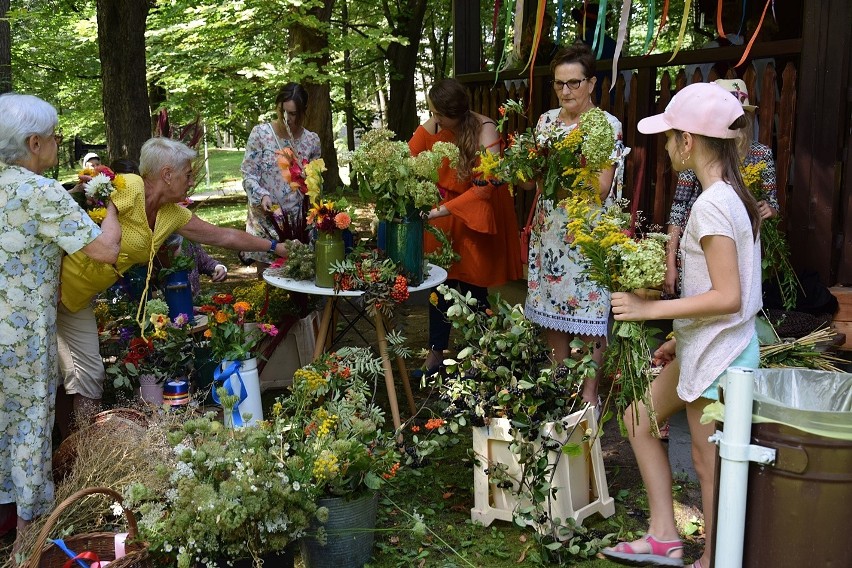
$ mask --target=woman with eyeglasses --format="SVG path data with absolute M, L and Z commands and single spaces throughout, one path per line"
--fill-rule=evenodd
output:
M 62 255 L 75 253 L 91 261 L 114 263 L 118 256 L 120 236 L 116 208 L 110 204 L 100 229 L 58 181 L 41 175 L 57 164 L 57 152 L 60 135 L 56 134 L 58 115 L 50 104 L 34 96 L 9 93 L 0 96 L 0 266 L 0 419 L 0 536 L 17 528 L 13 552 L 17 551 L 23 530 L 33 519 L 50 511 L 53 507 L 54 489 L 51 471 L 52 440 L 57 382 L 56 304 Z
M 570 246 L 567 237 L 568 218 L 565 210 L 557 205 L 566 194 L 548 198 L 540 197 L 537 201 L 530 239 L 528 271 L 528 292 L 525 308 L 526 317 L 541 326 L 553 352 L 553 361 L 558 364 L 571 356 L 570 344 L 574 337 L 594 344 L 593 359 L 600 364 L 607 335 L 607 325 L 610 308 L 608 292 L 590 281 L 584 273 L 585 261 L 578 250 Z M 551 63 L 552 83 L 560 107 L 543 113 L 535 127 L 539 133 L 555 128 L 567 134 L 577 127 L 580 117 L 594 106 L 591 96 L 595 88 L 596 60 L 589 47 L 579 42 L 556 53 Z M 621 123 L 613 116 L 606 113 L 616 138 L 613 158 L 616 164 L 600 173 L 600 198 L 602 202 L 612 195 L 619 195 L 622 181 L 624 148 Z M 594 406 L 600 406 L 597 391 L 598 376 L 584 383 L 582 399 Z
M 292 215 L 303 216 L 308 212 L 303 208 L 304 196 L 298 191 L 293 189 L 283 176 L 277 161 L 278 154 L 286 149 L 291 149 L 300 164 L 304 160 L 309 162 L 321 156 L 320 138 L 316 133 L 306 129 L 303 124 L 308 104 L 308 92 L 298 83 L 286 83 L 279 91 L 275 100 L 276 119 L 270 122 L 257 125 L 252 130 L 247 141 L 244 159 L 241 166 L 243 186 L 248 198 L 246 232 L 267 239 L 278 238 L 275 223 L 270 216 L 276 208 L 280 207 L 285 218 Z M 241 258 L 254 260 L 257 267 L 258 279 L 275 258 L 265 253 L 244 253 Z
M 123 173 L 121 187 L 117 187 L 111 198 L 117 207 L 122 231 L 120 252 L 115 263 L 93 262 L 76 252 L 64 258 L 61 277 L 62 285 L 57 328 L 58 332 L 60 363 L 66 393 L 72 397 L 74 418 L 78 422 L 99 409 L 105 374 L 99 348 L 95 316 L 91 306 L 93 298 L 116 282 L 119 276 L 136 264 L 147 266 L 149 280 L 155 254 L 172 233 L 197 242 L 239 251 L 263 252 L 280 256 L 285 254 L 284 245 L 276 240 L 257 237 L 240 230 L 218 227 L 204 221 L 180 204 L 186 199 L 188 190 L 194 186 L 193 162 L 196 151 L 171 138 L 151 138 L 142 146 L 139 167 L 141 176 Z M 57 419 L 63 435 L 67 435 L 74 423 L 68 411 Z

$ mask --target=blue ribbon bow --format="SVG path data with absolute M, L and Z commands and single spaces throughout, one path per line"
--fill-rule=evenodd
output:
M 232 409 L 232 422 L 234 427 L 239 427 L 243 426 L 243 422 L 239 408 L 240 404 L 248 398 L 247 390 L 238 369 L 242 366 L 242 361 L 233 361 L 226 369 L 222 370 L 218 365 L 214 371 L 214 382 L 222 382 L 228 396 L 232 396 L 238 393 L 239 399 Z M 239 393 L 235 392 L 231 381 L 227 380 L 236 373 L 236 377 L 239 387 Z M 220 404 L 219 396 L 215 387 L 211 394 L 214 402 Z

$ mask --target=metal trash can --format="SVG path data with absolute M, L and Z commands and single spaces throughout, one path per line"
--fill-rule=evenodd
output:
M 835 568 L 852 566 L 852 432 L 852 374 L 798 369 L 760 369 L 755 371 L 752 444 L 777 449 L 775 466 L 763 466 L 752 463 L 749 470 L 743 566 L 748 568 L 781 567 Z

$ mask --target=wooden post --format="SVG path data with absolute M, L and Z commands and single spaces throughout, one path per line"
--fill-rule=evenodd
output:
M 796 106 L 797 110 L 794 167 L 794 187 L 787 212 L 789 216 L 789 234 L 805 237 L 789 239 L 794 265 L 801 269 L 817 271 L 825 285 L 833 285 L 837 279 L 841 245 L 840 223 L 845 216 L 845 210 L 841 210 L 841 179 L 844 136 L 848 142 L 849 101 L 847 93 L 852 45 L 852 4 L 846 0 L 826 0 L 804 3 L 803 42 Z M 843 271 L 846 278 L 852 277 L 852 268 L 844 267 Z M 852 251 L 852 247 L 844 243 L 843 252 Z M 848 204 L 848 183 L 845 192 Z
M 453 61 L 454 75 L 477 72 L 481 70 L 481 43 L 480 20 L 480 4 L 478 0 L 453 0 L 454 63 Z

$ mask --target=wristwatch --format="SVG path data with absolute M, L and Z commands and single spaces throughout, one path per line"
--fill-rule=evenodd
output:
M 269 253 L 275 253 L 277 245 L 278 245 L 278 241 L 274 239 L 270 241 L 270 246 L 268 250 Z

